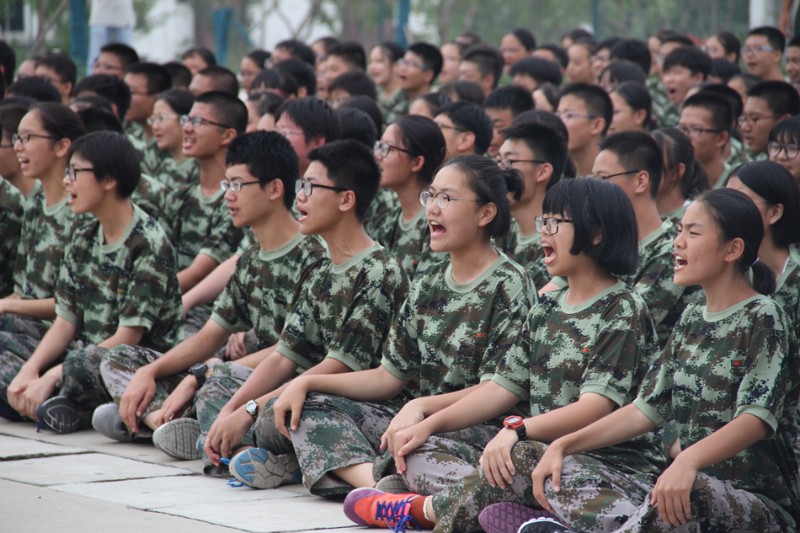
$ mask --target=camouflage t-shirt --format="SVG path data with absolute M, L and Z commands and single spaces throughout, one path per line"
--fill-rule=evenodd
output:
M 527 237 L 518 232 L 515 239 L 515 249 L 508 255 L 524 267 L 536 288 L 544 287 L 550 278 L 544 263 L 544 253 L 541 243 L 541 234 L 537 231 Z
M 145 136 L 145 129 L 141 124 L 130 121 L 124 121 L 124 127 L 125 133 L 128 139 L 137 151 L 141 155 L 148 143 L 148 141 Z
M 520 341 L 509 350 L 492 380 L 522 399 L 529 399 L 530 415 L 535 416 L 574 403 L 585 393 L 593 393 L 606 397 L 619 407 L 628 404 L 635 398 L 638 386 L 657 353 L 656 333 L 643 299 L 620 281 L 581 305 L 569 305 L 566 300 L 568 288 L 544 294 L 531 310 Z M 659 435 L 648 434 L 628 442 L 587 453 L 630 474 L 655 473 L 664 465 Z
M 38 184 L 31 195 L 24 215 L 14 271 L 14 292 L 25 299 L 45 299 L 54 297 L 56 282 L 64 253 L 65 246 L 69 243 L 76 228 L 90 219 L 85 216 L 74 216 L 67 202 L 67 197 L 51 206 L 46 206 L 43 189 Z
M 800 511 L 800 489 L 797 476 L 798 469 L 793 449 L 796 435 L 796 405 L 800 383 L 798 353 L 789 353 L 786 324 L 782 310 L 768 297 L 757 295 L 719 312 L 711 313 L 703 305 L 693 304 L 685 310 L 669 344 L 647 374 L 634 404 L 657 425 L 675 418 L 683 449 L 707 437 L 741 414 L 749 414 L 763 421 L 770 429 L 770 435 L 734 456 L 702 469 L 707 474 L 732 483 L 738 488 L 754 493 L 772 507 L 790 513 L 793 505 Z
M 369 206 L 364 216 L 363 223 L 365 230 L 373 240 L 380 242 L 381 228 L 386 221 L 389 214 L 393 209 L 399 205 L 399 201 L 395 192 L 388 188 L 380 187 L 375 197 Z
M 242 231 L 234 226 L 224 199 L 224 192 L 220 190 L 211 196 L 203 196 L 199 182 L 175 189 L 169 196 L 166 211 L 162 225 L 168 228 L 167 233 L 177 254 L 179 271 L 188 268 L 198 254 L 207 255 L 219 263 L 231 257 L 236 251 L 242 236 Z
M 385 95 L 383 89 L 379 87 L 377 89 L 377 101 L 382 113 L 384 120 L 384 128 L 393 123 L 401 116 L 408 114 L 410 103 L 407 94 L 403 91 L 398 89 L 390 95 Z
M 788 258 L 784 269 L 781 275 L 776 281 L 776 290 L 771 297 L 782 306 L 789 330 L 790 338 L 790 342 L 795 346 L 800 346 L 800 325 L 800 247 L 795 244 L 790 246 L 790 254 Z
M 166 209 L 166 204 L 169 191 L 166 185 L 158 181 L 151 176 L 143 172 L 137 187 L 133 192 L 131 196 L 131 200 L 149 215 L 160 222 Z
M 665 88 L 658 77 L 648 77 L 646 83 L 646 87 L 650 94 L 652 101 L 652 114 L 657 123 L 658 127 L 677 127 L 680 119 L 680 112 L 677 106 L 669 99 Z
M 536 293 L 523 269 L 502 253 L 496 261 L 471 283 L 457 285 L 452 278 L 452 268 L 449 261 L 442 262 L 415 279 L 408 298 L 401 307 L 391 331 L 381 364 L 389 373 L 403 381 L 409 381 L 408 392 L 413 396 L 429 396 L 460 390 L 491 378 L 504 354 L 517 342 Z
M 13 291 L 13 281 L 15 260 L 20 239 L 22 220 L 24 213 L 25 199 L 22 193 L 8 181 L 0 176 L 0 234 L 2 238 L 0 242 L 0 297 L 9 296 Z
M 276 250 L 262 251 L 257 244 L 245 251 L 238 259 L 235 270 L 226 287 L 214 303 L 214 310 L 210 318 L 231 333 L 255 329 L 259 350 L 275 344 L 279 339 L 287 315 L 302 289 L 320 267 L 327 262 L 327 253 L 317 237 L 298 234 L 293 240 Z
M 421 207 L 415 216 L 407 222 L 403 221 L 402 210 L 399 205 L 384 215 L 382 224 L 376 231 L 377 236 L 376 240 L 396 257 L 403 267 L 410 279 L 414 279 L 417 272 L 423 272 L 435 264 L 447 258 L 447 254 L 433 252 L 430 248 L 430 230 L 426 216 L 425 209 Z
M 399 262 L 377 243 L 340 265 L 329 263 L 322 266 L 311 280 L 287 318 L 277 351 L 297 364 L 300 370 L 307 370 L 327 357 L 340 361 L 354 371 L 377 367 L 381 359 L 381 353 L 396 313 L 408 292 L 408 279 Z
M 56 293 L 56 314 L 78 327 L 78 339 L 88 344 L 98 344 L 114 334 L 119 327 L 143 327 L 146 331 L 139 344 L 163 352 L 176 345 L 183 337 L 182 302 L 173 250 L 161 225 L 134 204 L 134 216 L 125 233 L 117 242 L 109 245 L 103 244 L 102 228 L 98 220 L 85 225 L 76 232 L 67 249 L 60 269 Z
M 199 178 L 199 164 L 197 159 L 190 157 L 177 161 L 166 151 L 156 149 L 147 151 L 143 154 L 142 167 L 142 173 L 145 173 L 153 177 L 171 190 L 177 188 L 196 182 Z
M 726 162 L 729 165 L 731 169 L 735 168 L 742 164 L 749 162 L 753 159 L 745 148 L 742 142 L 734 137 L 730 137 L 730 152 Z

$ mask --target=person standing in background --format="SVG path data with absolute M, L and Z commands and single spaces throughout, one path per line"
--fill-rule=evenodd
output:
M 90 17 L 89 21 L 90 33 L 89 53 L 86 64 L 90 75 L 94 60 L 99 54 L 102 46 L 112 42 L 128 44 L 132 44 L 133 30 L 135 23 L 135 14 L 133 6 L 133 0 L 90 0 Z

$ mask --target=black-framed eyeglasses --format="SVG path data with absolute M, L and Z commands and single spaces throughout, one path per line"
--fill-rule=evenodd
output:
M 232 181 L 223 179 L 220 183 L 220 187 L 222 191 L 228 191 L 237 192 L 241 191 L 242 187 L 253 184 L 257 184 L 261 182 L 257 181 L 251 181 L 247 182 L 237 181 Z
M 535 218 L 535 227 L 537 232 L 541 233 L 543 228 L 547 230 L 548 234 L 553 235 L 557 234 L 558 230 L 559 223 L 570 223 L 574 222 L 570 219 L 564 219 L 553 217 L 543 217 L 539 216 Z
M 70 165 L 65 168 L 65 177 L 70 183 L 74 183 L 77 179 L 78 174 L 81 172 L 94 172 L 94 168 L 89 167 L 85 167 L 81 168 L 72 166 Z
M 46 135 L 27 132 L 25 133 L 15 133 L 11 135 L 12 146 L 16 144 L 18 140 L 22 145 L 27 144 L 33 138 L 40 138 L 53 140 L 57 140 L 60 138 L 53 136 Z
M 768 143 L 767 147 L 768 155 L 771 157 L 777 157 L 783 151 L 785 155 L 788 159 L 793 159 L 797 157 L 800 152 L 800 145 L 792 143 L 788 144 L 784 144 L 774 141 Z
M 640 169 L 633 169 L 635 170 L 630 170 L 616 173 L 608 175 L 602 175 L 598 174 L 586 177 L 593 177 L 598 179 L 607 180 L 620 176 L 638 173 L 643 171 Z
M 431 206 L 434 201 L 441 209 L 447 208 L 451 201 L 462 201 L 481 202 L 479 199 L 471 199 L 455 198 L 444 192 L 433 193 L 429 191 L 421 191 L 419 195 L 420 203 L 425 207 Z
M 750 123 L 755 127 L 759 121 L 764 120 L 773 119 L 776 117 L 773 115 L 767 115 L 763 116 L 755 115 L 748 116 L 744 115 L 737 119 L 737 122 L 740 127 L 743 127 L 745 124 Z
M 705 128 L 693 126 L 679 126 L 678 129 L 687 136 L 691 138 L 695 138 L 698 137 L 704 133 L 720 133 L 724 130 L 719 129 Z
M 517 163 L 524 163 L 543 164 L 547 163 L 546 161 L 533 159 L 532 160 L 516 159 L 510 159 L 506 158 L 502 159 L 498 158 L 496 160 L 498 164 L 502 169 L 506 170 L 512 168 L 513 165 Z
M 316 183 L 306 180 L 299 179 L 295 183 L 295 193 L 298 194 L 302 191 L 306 197 L 310 197 L 312 194 L 314 189 L 318 188 L 331 190 L 341 192 L 351 190 L 346 188 L 334 186 L 325 185 Z
M 410 153 L 410 151 L 406 149 L 380 141 L 376 141 L 374 147 L 374 152 L 380 155 L 381 158 L 386 158 L 389 154 L 391 150 L 395 150 L 406 153 Z
M 197 127 L 201 125 L 213 125 L 222 128 L 227 129 L 231 129 L 231 126 L 216 122 L 202 117 L 186 115 L 181 115 L 180 120 L 180 125 L 183 126 L 190 123 L 193 127 Z

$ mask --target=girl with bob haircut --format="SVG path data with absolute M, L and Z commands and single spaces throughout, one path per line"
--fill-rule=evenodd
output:
M 174 252 L 161 225 L 129 200 L 140 179 L 139 156 L 132 144 L 123 135 L 112 132 L 95 132 L 80 138 L 69 148 L 69 165 L 62 179 L 72 213 L 93 215 L 71 236 L 61 265 L 56 289 L 57 299 L 55 321 L 18 371 L 8 388 L 9 405 L 21 416 L 37 421 L 39 426 L 61 433 L 68 433 L 90 427 L 92 409 L 110 400 L 99 371 L 100 361 L 109 349 L 122 344 L 137 344 L 166 350 L 182 337 L 182 311 Z
M 660 216 L 669 220 L 676 226 L 680 221 L 687 207 L 696 196 L 710 188 L 708 176 L 702 166 L 696 160 L 690 138 L 676 128 L 663 128 L 652 132 L 652 136 L 658 145 L 663 155 L 664 170 L 660 182 L 656 200 Z
M 774 126 L 770 131 L 768 137 L 767 151 L 770 161 L 774 161 L 784 167 L 793 177 L 797 186 L 800 187 L 800 155 L 800 118 L 796 117 L 791 117 L 780 122 Z
M 648 91 L 642 84 L 626 81 L 613 88 L 609 93 L 613 106 L 614 111 L 608 135 L 625 131 L 645 131 L 650 129 L 652 120 L 651 116 L 652 106 L 652 101 Z
M 141 165 L 142 173 L 152 176 L 172 189 L 189 183 L 197 178 L 199 171 L 198 161 L 194 158 L 187 157 L 182 153 L 183 135 L 183 128 L 180 124 L 180 117 L 189 114 L 194 102 L 194 96 L 190 91 L 183 89 L 170 89 L 158 95 L 153 107 L 153 112 L 148 121 L 152 128 L 158 151 L 146 150 Z
M 545 450 L 544 444 L 592 423 L 633 400 L 636 386 L 647 371 L 657 349 L 657 335 L 643 299 L 616 278 L 633 273 L 637 262 L 638 241 L 636 220 L 631 202 L 619 186 L 596 178 L 559 181 L 545 196 L 542 216 L 537 220 L 549 275 L 567 277 L 569 286 L 544 294 L 530 311 L 524 331 L 508 348 L 492 379 L 462 397 L 451 406 L 394 435 L 390 445 L 401 473 L 415 458 L 410 452 L 432 435 L 460 430 L 496 417 L 523 401 L 528 404 L 526 416 L 507 416 L 503 427 L 485 448 L 478 468 L 428 497 L 406 494 L 391 494 L 372 489 L 361 489 L 350 493 L 345 502 L 345 513 L 357 524 L 378 526 L 411 519 L 422 527 L 435 526 L 435 531 L 474 531 L 492 527 L 493 517 L 479 524 L 479 511 L 492 503 L 507 501 L 531 502 L 530 473 Z M 653 476 L 663 465 L 656 436 L 650 435 L 633 442 L 597 451 L 596 457 L 643 476 Z M 409 486 L 413 492 L 427 487 Z
M 419 272 L 390 332 L 379 368 L 334 375 L 301 376 L 291 381 L 274 405 L 275 422 L 283 436 L 258 421 L 255 428 L 257 442 L 272 454 L 296 452 L 304 483 L 314 494 L 345 494 L 354 487 L 373 487 L 373 464 L 387 446 L 391 448 L 392 434 L 449 405 L 493 375 L 498 361 L 518 336 L 535 294 L 524 269 L 493 247 L 492 239 L 508 231 L 511 217 L 508 195 L 520 196 L 523 182 L 516 170 L 503 170 L 493 161 L 476 155 L 455 157 L 439 170 L 431 184 L 417 196 L 425 208 L 431 231 L 430 239 L 432 251 L 449 254 L 449 261 L 441 261 L 425 271 Z M 417 473 L 433 481 L 459 470 L 471 470 L 480 449 L 497 429 L 488 427 L 450 436 L 452 443 L 471 457 L 440 457 L 439 468 L 428 465 Z M 266 453 L 246 451 L 232 458 L 231 469 L 235 476 L 250 486 L 270 464 L 250 459 Z M 291 440 L 285 423 L 290 414 Z M 240 475 L 253 470 L 256 475 Z
M 587 427 L 552 442 L 532 474 L 534 494 L 538 503 L 575 530 L 610 531 L 668 531 L 681 526 L 704 531 L 794 531 L 800 519 L 800 492 L 794 448 L 798 391 L 798 360 L 790 348 L 790 336 L 782 309 L 767 295 L 775 289 L 774 273 L 758 256 L 764 232 L 763 217 L 755 203 L 743 193 L 730 189 L 718 189 L 701 194 L 687 209 L 675 240 L 675 284 L 702 286 L 706 302 L 688 305 L 668 344 L 648 372 L 634 402 Z M 682 449 L 651 487 L 603 461 L 592 460 L 592 451 L 643 435 L 672 418 L 677 422 Z M 593 517 L 585 479 L 613 475 L 615 488 L 608 490 L 604 501 L 616 509 L 617 519 L 598 524 Z M 544 485 L 547 478 L 552 478 L 552 490 Z M 569 506 L 580 499 L 584 506 Z
M 432 253 L 430 249 L 430 230 L 426 217 L 425 209 L 419 204 L 419 194 L 430 186 L 436 170 L 442 162 L 445 154 L 445 141 L 440 129 L 433 120 L 420 116 L 411 115 L 401 117 L 387 127 L 380 140 L 375 145 L 374 154 L 381 171 L 381 191 L 368 212 L 366 225 L 370 234 L 397 257 L 412 280 L 416 272 L 443 258 Z

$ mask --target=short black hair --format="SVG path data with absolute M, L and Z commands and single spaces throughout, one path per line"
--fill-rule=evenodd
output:
M 713 35 L 721 44 L 726 54 L 732 53 L 735 54 L 735 62 L 738 62 L 740 58 L 741 46 L 741 42 L 733 33 L 726 31 L 721 31 Z
M 504 62 L 502 56 L 498 50 L 492 46 L 487 44 L 478 44 L 466 49 L 461 60 L 463 61 L 475 63 L 482 77 L 489 75 L 493 75 L 493 88 L 497 87 L 502 71 Z
M 502 130 L 502 134 L 506 140 L 516 140 L 523 141 L 534 154 L 534 158 L 543 160 L 550 164 L 553 169 L 552 175 L 547 185 L 547 191 L 561 179 L 569 155 L 566 140 L 552 128 L 541 123 L 525 122 L 516 124 Z
M 178 116 L 189 114 L 194 103 L 195 99 L 193 94 L 188 89 L 170 89 L 159 94 L 156 101 L 160 100 L 164 101 Z
M 604 119 L 605 123 L 602 134 L 605 135 L 611 123 L 613 116 L 613 104 L 605 90 L 595 85 L 577 82 L 569 84 L 562 88 L 560 98 L 571 95 L 583 101 L 589 114 L 595 117 Z
M 287 209 L 291 209 L 295 198 L 295 183 L 299 178 L 299 160 L 297 155 L 287 139 L 277 132 L 269 132 L 257 131 L 237 136 L 230 144 L 226 153 L 226 165 L 230 166 L 244 164 L 251 175 L 257 178 L 262 189 L 273 180 L 279 180 L 283 183 L 284 191 L 283 203 Z
M 138 54 L 134 48 L 124 43 L 115 42 L 113 43 L 109 43 L 101 47 L 100 53 L 108 53 L 118 57 L 122 63 L 123 70 L 129 66 L 140 61 Z
M 333 56 L 339 57 L 352 68 L 362 72 L 366 70 L 366 53 L 362 45 L 355 41 L 341 42 L 333 46 L 328 52 L 328 57 Z
M 694 44 L 692 40 L 687 36 L 677 32 L 671 31 L 665 34 L 661 39 L 661 44 L 672 43 L 676 43 L 682 46 L 693 46 Z
M 516 28 L 509 33 L 519 40 L 528 53 L 536 48 L 536 40 L 534 36 L 530 31 L 525 28 Z
M 610 81 L 613 86 L 625 82 L 633 82 L 644 86 L 646 82 L 646 74 L 639 65 L 627 60 L 614 60 L 607 65 L 601 72 L 601 77 L 607 73 Z
M 248 96 L 253 96 L 267 92 L 272 92 L 269 90 L 275 90 L 284 97 L 293 96 L 297 96 L 298 88 L 297 82 L 293 76 L 286 71 L 278 68 L 274 68 L 263 70 L 254 77 Z
M 191 71 L 184 65 L 177 61 L 171 61 L 162 64 L 169 74 L 172 81 L 172 88 L 178 89 L 179 88 L 188 88 L 192 77 Z
M 375 143 L 378 139 L 378 131 L 371 117 L 365 112 L 355 107 L 349 107 L 341 105 L 336 111 L 340 124 L 340 139 L 348 139 L 360 142 L 369 148 L 373 148 Z
M 762 36 L 766 38 L 770 45 L 772 47 L 782 55 L 786 45 L 786 40 L 782 31 L 776 27 L 768 26 L 761 26 L 750 29 L 747 33 L 747 37 L 752 36 Z
M 130 105 L 131 97 L 130 89 L 126 83 L 118 77 L 107 74 L 95 74 L 82 79 L 75 87 L 74 94 L 79 96 L 83 93 L 89 92 L 107 99 L 111 103 L 116 105 L 118 116 L 122 121 Z
M 480 205 L 494 203 L 497 209 L 495 217 L 484 229 L 490 238 L 500 238 L 506 235 L 510 228 L 512 217 L 508 195 L 512 194 L 515 199 L 519 200 L 524 192 L 524 182 L 518 170 L 512 168 L 508 169 L 503 169 L 492 159 L 477 155 L 461 155 L 451 159 L 444 164 L 443 168 L 453 166 L 466 175 L 469 188 L 478 196 L 477 200 Z
M 58 76 L 62 83 L 67 82 L 72 83 L 73 89 L 77 79 L 77 66 L 71 58 L 65 54 L 61 53 L 50 53 L 40 57 L 36 61 L 36 66 L 42 66 L 53 70 Z
M 701 74 L 704 81 L 711 72 L 712 64 L 711 58 L 705 52 L 694 46 L 680 46 L 672 51 L 665 57 L 662 67 L 663 72 L 667 72 L 673 67 L 683 67 L 688 69 L 692 75 Z
M 473 133 L 475 137 L 474 150 L 475 154 L 484 154 L 490 145 L 493 135 L 493 126 L 491 121 L 482 108 L 473 102 L 463 101 L 458 101 L 446 105 L 441 108 L 437 115 L 444 115 L 450 119 L 455 127 Z
M 743 103 L 740 94 L 726 84 L 722 83 L 705 83 L 702 87 L 700 92 L 704 92 L 717 94 L 725 98 L 730 105 L 733 114 L 732 119 L 734 123 L 743 112 Z
M 324 55 L 319 59 L 324 59 L 327 55 L 328 51 L 335 45 L 339 43 L 339 40 L 335 37 L 328 35 L 329 36 L 324 36 L 317 39 L 312 42 L 312 45 L 319 43 L 324 49 Z M 313 48 L 311 48 L 312 52 L 313 54 Z M 313 66 L 313 63 L 310 64 Z
M 254 62 L 261 70 L 265 69 L 267 61 L 272 57 L 270 52 L 263 49 L 252 49 L 244 56 Z
M 638 227 L 632 205 L 628 197 L 618 185 L 604 180 L 596 179 L 567 179 L 560 181 L 546 193 L 543 203 L 543 212 L 547 214 L 560 215 L 572 220 L 574 231 L 574 238 L 570 253 L 574 255 L 584 253 L 607 271 L 618 276 L 624 276 L 634 272 L 638 261 Z M 593 240 L 599 231 L 602 240 L 597 244 L 593 244 Z
M 238 96 L 239 88 L 238 80 L 235 74 L 230 70 L 222 66 L 217 65 L 213 65 L 197 72 L 194 76 L 204 76 L 209 78 L 213 86 L 215 91 L 224 91 L 234 96 Z
M 10 139 L 13 134 L 17 133 L 19 124 L 24 115 L 30 110 L 30 106 L 18 103 L 7 105 L 4 102 L 0 101 L 0 135 L 5 135 Z
M 659 186 L 663 171 L 663 160 L 661 150 L 651 135 L 643 132 L 628 131 L 613 134 L 601 140 L 598 145 L 599 151 L 608 151 L 615 154 L 621 166 L 628 170 L 646 171 L 649 176 L 651 197 L 655 199 L 658 193 Z
M 594 44 L 595 38 L 592 32 L 586 29 L 580 27 L 576 27 L 566 33 L 562 35 L 562 39 L 565 38 L 570 38 L 574 42 L 582 41 L 587 43 Z
M 477 104 L 481 106 L 486 98 L 480 86 L 476 83 L 472 81 L 462 80 L 455 80 L 439 87 L 439 93 L 446 94 L 451 101 L 469 101 Z
M 787 144 L 796 144 L 800 145 L 800 117 L 790 117 L 779 122 L 769 131 L 768 142 L 777 142 Z
M 13 83 L 17 64 L 16 55 L 13 48 L 4 40 L 0 39 L 0 65 L 3 69 L 3 76 L 6 86 L 7 86 Z
M 796 34 L 789 40 L 787 44 L 787 48 L 790 47 L 800 47 L 800 34 Z
M 679 165 L 683 164 L 684 171 L 680 178 L 680 184 L 683 197 L 687 199 L 692 199 L 710 188 L 710 182 L 707 174 L 700 163 L 696 161 L 693 147 L 690 138 L 676 128 L 662 128 L 652 132 L 652 136 L 662 151 L 664 163 L 664 173 L 680 170 Z
M 186 59 L 196 55 L 201 57 L 208 66 L 212 66 L 217 64 L 217 62 L 214 53 L 206 47 L 202 46 L 198 46 L 189 48 L 181 54 L 181 59 Z
M 717 93 L 702 90 L 687 98 L 683 103 L 682 109 L 689 107 L 695 107 L 704 109 L 710 112 L 713 129 L 726 132 L 731 134 L 734 120 L 732 108 L 729 101 L 723 96 Z
M 377 93 L 375 85 L 371 78 L 363 72 L 353 71 L 342 73 L 330 82 L 328 89 L 329 94 L 338 89 L 346 92 L 352 96 L 362 95 L 373 99 L 377 99 Z
M 316 93 L 317 89 L 317 83 L 315 71 L 309 64 L 302 60 L 297 58 L 289 58 L 274 65 L 273 69 L 278 72 L 290 75 L 295 81 L 298 87 L 305 87 L 307 95 L 312 95 Z
M 30 112 L 37 115 L 45 131 L 50 135 L 58 139 L 69 139 L 73 141 L 86 133 L 85 128 L 79 116 L 70 108 L 64 104 L 53 102 L 42 102 L 35 105 L 31 108 Z
M 568 131 L 563 121 L 556 115 L 549 111 L 533 109 L 525 112 L 515 117 L 512 126 L 529 123 L 536 124 L 541 124 L 550 128 L 555 132 L 563 139 L 565 143 L 568 142 L 569 136 Z
M 646 87 L 639 83 L 631 81 L 625 81 L 613 88 L 610 92 L 619 95 L 634 111 L 642 109 L 646 111 L 644 125 L 649 126 L 652 121 L 652 98 Z
M 384 121 L 383 114 L 375 99 L 361 95 L 353 96 L 341 103 L 339 109 L 346 108 L 350 108 L 357 109 L 367 114 L 373 122 L 376 130 L 379 136 L 383 129 Z M 346 126 L 340 119 L 340 125 L 342 129 Z
M 528 76 L 536 80 L 539 84 L 550 83 L 554 85 L 560 85 L 562 81 L 562 77 L 560 69 L 558 65 L 552 61 L 538 57 L 525 57 L 512 65 L 509 69 L 509 76 L 524 75 Z
M 727 83 L 733 76 L 741 72 L 739 65 L 723 58 L 712 59 L 712 67 L 710 75 L 721 79 L 723 83 Z
M 761 82 L 752 87 L 748 92 L 748 97 L 755 97 L 763 99 L 776 117 L 788 114 L 793 116 L 800 114 L 800 96 L 795 88 L 787 82 L 770 80 Z
M 95 177 L 99 181 L 110 180 L 117 182 L 117 195 L 122 198 L 129 198 L 136 189 L 141 178 L 140 157 L 137 151 L 124 134 L 108 131 L 96 131 L 83 136 L 73 142 L 69 151 L 68 160 L 77 155 L 89 162 L 93 168 Z
M 124 129 L 120 121 L 113 112 L 98 107 L 88 106 L 76 111 L 83 123 L 88 133 L 99 131 L 109 131 L 124 134 Z
M 242 134 L 246 131 L 248 118 L 248 112 L 244 103 L 237 97 L 223 91 L 209 91 L 198 96 L 194 103 L 206 104 L 211 107 L 216 121 L 224 124 L 231 128 L 236 130 L 238 134 Z
M 410 158 L 423 157 L 424 163 L 418 174 L 420 184 L 429 185 L 432 181 L 436 171 L 444 160 L 446 149 L 445 140 L 441 130 L 435 122 L 427 117 L 416 115 L 406 115 L 398 118 L 394 124 L 404 147 Z
M 172 86 L 172 80 L 168 70 L 161 65 L 149 62 L 140 62 L 130 66 L 125 70 L 126 74 L 137 74 L 145 76 L 147 80 L 147 91 L 149 95 L 157 94 L 170 89 Z
M 333 141 L 339 138 L 340 128 L 338 116 L 328 103 L 316 97 L 311 96 L 286 101 L 276 111 L 275 117 L 276 123 L 285 112 L 303 132 L 307 143 L 316 137 L 322 137 L 327 142 Z
M 440 111 L 442 107 L 452 102 L 452 101 L 448 95 L 439 90 L 440 91 L 430 92 L 417 97 L 414 101 L 420 100 L 424 103 L 431 115 L 435 117 Z
M 568 56 L 565 50 L 560 46 L 556 44 L 552 43 L 547 43 L 538 46 L 537 49 L 546 50 L 552 53 L 558 60 L 561 65 L 561 67 L 565 69 L 567 67 L 569 60 Z
M 649 73 L 651 67 L 652 57 L 650 53 L 646 42 L 639 39 L 623 39 L 612 46 L 610 50 L 610 57 L 612 60 L 617 59 L 630 61 L 640 66 L 645 73 Z
M 359 142 L 351 140 L 338 140 L 323 145 L 311 151 L 308 156 L 309 162 L 317 162 L 325 167 L 329 178 L 337 186 L 354 192 L 356 199 L 355 214 L 358 220 L 362 220 L 368 208 L 378 191 L 381 173 L 372 151 Z
M 405 50 L 401 45 L 393 41 L 382 41 L 372 48 L 380 48 L 384 54 L 388 56 L 390 63 L 394 64 L 395 63 L 404 56 Z
M 299 40 L 295 39 L 290 39 L 281 41 L 275 45 L 274 49 L 285 49 L 291 56 L 301 60 L 313 67 L 316 62 L 316 55 L 311 47 Z
M 622 42 L 623 38 L 616 36 L 611 36 L 600 41 L 596 43 L 593 49 L 592 54 L 596 54 L 602 50 L 608 50 L 610 55 L 611 50 L 616 43 Z
M 90 107 L 98 109 L 114 114 L 113 108 L 110 102 L 106 98 L 99 96 L 86 94 L 88 95 L 83 95 L 72 98 L 69 105 L 74 110 L 79 113 L 82 110 Z M 119 123 L 119 118 L 115 116 L 115 117 Z
M 8 87 L 6 91 L 8 95 L 18 95 L 28 97 L 40 102 L 62 102 L 61 96 L 54 84 L 48 78 L 37 76 L 26 76 L 15 81 Z
M 530 92 L 522 87 L 515 85 L 507 85 L 492 90 L 486 98 L 483 105 L 483 109 L 509 109 L 514 116 L 534 108 L 534 102 Z
M 434 76 L 432 81 L 436 79 L 440 73 L 443 65 L 443 58 L 438 48 L 430 43 L 424 42 L 416 42 L 414 43 L 410 44 L 407 51 L 413 53 L 421 58 L 426 67 L 433 72 Z

